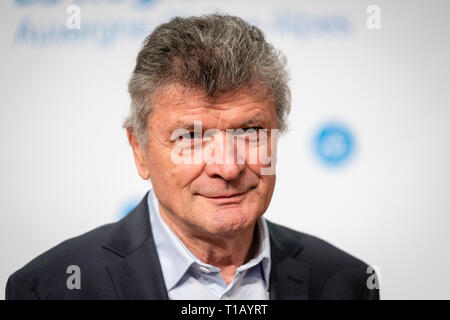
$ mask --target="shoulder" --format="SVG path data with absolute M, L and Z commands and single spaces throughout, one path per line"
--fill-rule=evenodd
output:
M 372 280 L 371 275 L 375 276 L 371 267 L 367 263 L 347 252 L 324 240 L 312 235 L 270 222 L 268 222 L 269 229 L 272 236 L 281 248 L 289 252 L 290 248 L 297 246 L 299 252 L 294 254 L 293 258 L 298 261 L 307 264 L 310 268 L 310 293 L 313 298 L 348 299 L 356 298 L 359 299 L 378 299 L 379 295 L 378 290 L 369 290 L 367 282 Z
M 48 295 L 50 291 L 54 298 L 59 298 L 64 297 L 63 292 L 67 292 L 67 288 L 66 281 L 75 268 L 79 269 L 84 278 L 82 284 L 96 283 L 88 280 L 86 276 L 94 278 L 101 278 L 105 276 L 105 263 L 113 261 L 117 257 L 110 252 L 102 249 L 102 246 L 109 237 L 112 229 L 116 223 L 112 223 L 99 227 L 81 235 L 64 241 L 33 259 L 24 266 L 15 272 L 9 277 L 6 289 L 6 298 L 15 299 L 42 299 L 53 298 Z
M 277 224 L 268 221 L 269 231 L 282 247 L 287 249 L 294 243 L 301 247 L 300 255 L 304 261 L 305 260 L 312 264 L 317 265 L 326 264 L 333 267 L 333 269 L 337 269 L 352 266 L 368 265 L 366 263 L 326 241 L 315 236 L 302 232 Z

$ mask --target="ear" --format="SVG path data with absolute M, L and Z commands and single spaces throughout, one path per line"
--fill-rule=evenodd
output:
M 135 162 L 138 172 L 142 179 L 147 180 L 149 179 L 150 175 L 149 173 L 147 159 L 145 150 L 142 150 L 141 146 L 140 146 L 136 137 L 132 129 L 133 128 L 127 128 L 127 137 L 133 150 L 133 153 Z

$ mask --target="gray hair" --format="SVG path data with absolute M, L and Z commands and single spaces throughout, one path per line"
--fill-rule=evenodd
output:
M 131 97 L 131 111 L 123 126 L 132 130 L 141 146 L 147 146 L 147 119 L 151 111 L 151 101 L 157 90 L 167 84 L 176 83 L 188 88 L 203 90 L 208 98 L 214 98 L 224 93 L 251 87 L 255 85 L 266 89 L 273 96 L 280 132 L 283 133 L 287 128 L 287 119 L 290 109 L 290 90 L 288 86 L 288 76 L 285 57 L 270 44 L 266 42 L 261 30 L 234 16 L 217 14 L 186 18 L 176 17 L 169 22 L 158 26 L 145 40 L 136 60 L 136 65 L 128 85 L 128 89 Z

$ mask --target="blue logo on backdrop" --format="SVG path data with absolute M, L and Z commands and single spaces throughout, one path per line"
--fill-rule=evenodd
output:
M 315 153 L 323 164 L 333 167 L 343 165 L 351 156 L 354 153 L 355 145 L 353 136 L 348 128 L 341 124 L 334 123 L 332 124 L 327 124 L 321 127 L 314 139 L 314 145 Z

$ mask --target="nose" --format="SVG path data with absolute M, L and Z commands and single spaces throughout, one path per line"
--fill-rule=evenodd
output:
M 245 168 L 245 164 L 230 163 L 224 164 L 218 164 L 215 163 L 211 164 L 206 164 L 205 169 L 206 172 L 209 177 L 214 178 L 220 177 L 221 178 L 227 181 L 231 181 L 237 178 L 238 178 L 241 173 Z
M 213 152 L 214 155 L 218 157 L 214 159 L 218 160 L 220 161 L 210 161 L 205 164 L 205 170 L 207 175 L 212 178 L 216 178 L 219 177 L 227 181 L 231 181 L 239 177 L 241 173 L 245 170 L 245 164 L 240 158 L 236 153 L 237 152 L 233 136 L 230 141 L 223 137 L 223 133 L 215 136 L 222 138 L 213 142 L 215 148 Z

